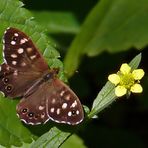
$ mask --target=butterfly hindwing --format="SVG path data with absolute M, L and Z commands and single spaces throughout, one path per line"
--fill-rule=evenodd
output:
M 75 94 L 61 81 L 58 79 L 54 79 L 54 80 L 42 84 L 34 93 L 27 97 L 22 99 L 22 101 L 18 104 L 17 108 L 17 112 L 20 117 L 21 120 L 28 124 L 30 124 L 35 123 L 33 124 L 45 123 L 50 119 L 58 123 L 64 123 L 68 124 L 75 125 L 79 123 L 83 120 L 84 116 L 82 107 L 79 100 Z M 28 116 L 31 112 L 34 116 L 32 117 Z M 28 112 L 23 112 L 24 108 Z
M 70 124 L 74 125 L 80 123 L 83 119 L 84 118 L 83 109 L 81 104 L 78 98 L 72 90 L 60 80 L 58 79 L 54 79 L 51 85 L 52 85 L 53 91 L 48 97 L 48 113 L 51 119 L 52 120 L 59 123 L 63 123 Z
M 47 90 L 45 89 L 43 84 L 38 87 L 37 87 L 35 91 L 28 96 L 25 96 L 25 97 L 21 99 L 20 103 L 18 104 L 16 109 L 17 111 L 17 113 L 20 119 L 27 124 L 30 124 L 35 125 L 47 122 L 49 119 L 47 112 L 46 94 L 46 92 Z

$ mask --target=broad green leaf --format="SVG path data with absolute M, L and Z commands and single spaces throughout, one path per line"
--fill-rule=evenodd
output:
M 17 0 L 0 0 L 0 20 L 7 21 L 9 21 L 11 23 L 21 24 L 25 24 L 27 19 L 31 19 L 31 14 L 30 12 L 23 8 L 22 7 L 24 4 L 21 2 Z
M 25 143 L 24 142 L 22 146 L 21 144 L 21 148 L 30 148 L 31 144 Z M 18 148 L 18 146 L 11 146 L 11 148 Z M 0 148 L 7 148 L 4 146 L 0 145 Z M 33 143 L 33 142 L 32 141 L 32 143 Z
M 44 11 L 38 12 L 40 11 L 32 11 L 33 15 L 34 15 L 35 19 L 36 20 L 40 23 L 42 27 L 46 28 L 47 31 L 51 33 L 78 33 L 79 29 L 79 26 L 78 21 L 77 21 L 75 16 L 70 12 L 56 12 Z
M 141 57 L 142 57 L 141 53 L 139 54 L 137 56 L 136 55 L 134 59 L 133 57 L 133 60 L 128 64 L 130 65 L 132 69 L 134 69 L 138 68 L 139 65 L 141 61 Z
M 87 116 L 90 118 L 95 118 L 93 117 L 97 114 L 112 103 L 114 101 L 116 100 L 114 99 L 118 99 L 117 98 L 114 92 L 115 91 L 114 88 L 115 88 L 113 84 L 112 83 L 108 81 L 99 93 L 93 103 L 92 109 L 89 115 Z
M 95 56 L 99 54 L 104 51 L 108 51 L 112 53 L 130 49 L 132 46 L 138 49 L 142 48 L 147 45 L 148 41 L 148 18 L 147 20 L 148 14 L 148 0 L 140 0 L 142 1 L 136 0 L 101 0 L 92 10 L 87 17 L 83 24 L 79 33 L 74 40 L 71 45 L 68 51 L 64 61 L 65 67 L 66 72 L 71 76 L 75 71 L 78 67 L 82 57 L 85 53 L 89 56 Z
M 82 139 L 76 135 L 72 135 L 72 136 L 68 138 L 66 142 L 64 142 L 60 148 L 78 148 L 76 147 L 81 148 L 86 148 L 86 146 L 84 144 Z
M 31 147 L 32 148 L 44 148 L 42 147 L 47 148 L 45 147 L 50 148 L 57 148 L 72 134 L 68 132 L 64 132 L 55 127 L 54 127 L 50 129 L 49 132 L 46 133 L 39 138 Z
M 87 116 L 90 118 L 92 118 L 101 111 L 108 106 L 114 101 L 118 98 L 117 97 L 114 92 L 115 92 L 115 87 L 113 83 L 112 85 L 112 83 L 108 81 L 99 93 L 93 103 L 92 109 L 89 115 Z M 134 58 L 133 59 L 129 64 L 130 65 L 132 69 L 136 69 L 139 65 L 141 60 L 141 54 L 138 55 Z

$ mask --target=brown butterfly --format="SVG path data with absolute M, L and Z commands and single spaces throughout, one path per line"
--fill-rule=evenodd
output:
M 72 90 L 65 84 L 57 78 L 58 69 L 50 69 L 47 64 L 43 57 L 39 51 L 35 46 L 30 38 L 24 33 L 17 29 L 13 28 L 9 28 L 4 32 L 3 42 L 4 46 L 3 49 L 3 53 L 4 63 L 0 67 L 0 90 L 7 96 L 11 98 L 22 97 L 20 103 L 16 106 L 17 114 L 21 120 L 27 124 L 38 125 L 36 124 L 46 123 L 49 119 L 59 123 L 63 123 L 67 124 L 74 125 L 78 124 L 84 120 L 84 114 L 82 106 L 78 98 Z

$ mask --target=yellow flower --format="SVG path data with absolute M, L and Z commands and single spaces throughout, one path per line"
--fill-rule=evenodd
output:
M 112 74 L 108 76 L 108 80 L 116 86 L 115 91 L 116 96 L 120 97 L 128 93 L 129 92 L 137 93 L 141 93 L 143 90 L 142 86 L 138 83 L 140 83 L 140 78 L 141 80 L 144 75 L 144 73 L 143 69 L 136 69 L 132 71 L 130 66 L 126 63 L 125 63 L 121 65 L 120 69 L 121 70 L 116 73 L 118 74 Z

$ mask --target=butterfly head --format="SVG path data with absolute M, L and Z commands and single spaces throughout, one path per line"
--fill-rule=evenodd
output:
M 44 81 L 49 81 L 47 80 L 56 78 L 59 71 L 59 69 L 57 68 L 52 68 L 54 69 L 50 69 L 47 73 L 47 74 L 44 75 L 43 78 Z

